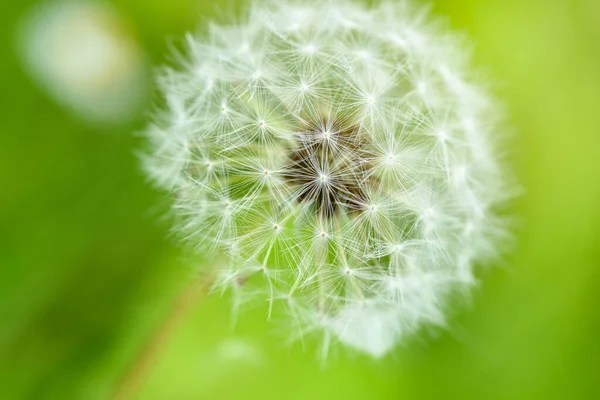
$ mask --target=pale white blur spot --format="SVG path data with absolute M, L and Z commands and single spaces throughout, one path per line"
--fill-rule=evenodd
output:
M 89 121 L 115 123 L 124 122 L 133 116 L 140 107 L 143 98 L 147 92 L 147 64 L 143 53 L 128 30 L 126 24 L 115 11 L 102 3 L 83 1 L 51 1 L 33 9 L 22 25 L 19 45 L 25 65 L 34 80 L 41 86 L 58 102 L 82 118 Z
M 215 349 L 215 357 L 225 363 L 231 362 L 238 363 L 243 363 L 249 365 L 254 365 L 258 366 L 264 362 L 264 354 L 257 345 L 246 340 L 235 338 L 227 338 L 220 342 Z
M 202 386 L 206 389 L 213 387 L 217 387 L 226 381 L 230 381 L 236 377 L 246 375 L 251 371 L 263 367 L 268 360 L 262 349 L 256 344 L 243 338 L 227 337 L 216 343 L 207 351 L 200 354 L 196 354 L 189 364 L 196 378 L 202 381 Z

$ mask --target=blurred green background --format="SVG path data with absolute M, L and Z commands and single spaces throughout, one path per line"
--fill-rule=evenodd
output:
M 476 45 L 475 63 L 488 71 L 505 103 L 515 132 L 511 162 L 526 193 L 516 202 L 518 247 L 502 264 L 484 273 L 482 285 L 475 291 L 471 305 L 454 316 L 448 330 L 414 339 L 381 361 L 337 351 L 323 368 L 309 344 L 309 350 L 281 343 L 286 334 L 282 324 L 267 322 L 262 309 L 243 314 L 233 330 L 228 299 L 215 296 L 192 302 L 163 347 L 157 362 L 131 398 L 148 399 L 449 399 L 600 399 L 600 2 L 596 0 L 512 0 L 498 1 L 433 1 L 433 13 L 448 16 L 451 27 L 467 33 Z M 17 54 L 15 32 L 28 9 L 37 1 L 2 2 L 0 17 L 1 54 L 0 61 L 0 399 L 110 399 L 116 394 L 148 340 L 172 312 L 174 300 L 187 285 L 200 261 L 184 257 L 175 240 L 168 237 L 169 222 L 161 218 L 165 198 L 146 183 L 135 154 L 143 142 L 131 133 L 144 127 L 144 106 L 128 124 L 90 124 L 57 104 L 29 76 Z M 127 23 L 154 66 L 165 64 L 171 43 L 203 20 L 238 9 L 241 1 L 218 7 L 205 0 L 114 0 L 112 6 Z

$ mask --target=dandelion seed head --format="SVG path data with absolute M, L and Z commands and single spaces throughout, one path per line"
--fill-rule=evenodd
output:
M 370 8 L 348 0 L 297 2 L 258 1 L 236 25 L 211 25 L 208 34 L 189 35 L 187 55 L 177 68 L 166 68 L 158 80 L 167 103 L 147 130 L 150 148 L 144 161 L 148 173 L 159 186 L 177 195 L 174 206 L 179 228 L 189 242 L 222 265 L 214 288 L 233 291 L 235 306 L 254 299 L 269 303 L 269 313 L 285 314 L 297 335 L 320 332 L 326 350 L 332 340 L 379 358 L 423 325 L 443 325 L 449 297 L 473 284 L 473 264 L 495 257 L 507 235 L 507 224 L 497 211 L 515 194 L 496 150 L 501 131 L 499 109 L 483 85 L 469 79 L 468 54 L 463 53 L 460 39 L 442 30 L 423 10 L 404 1 L 384 2 Z

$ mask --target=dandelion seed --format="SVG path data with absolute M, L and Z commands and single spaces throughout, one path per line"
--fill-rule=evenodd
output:
M 303 48 L 303 51 L 307 54 L 311 55 L 315 53 L 316 49 L 317 48 L 313 45 L 311 44 L 307 45 Z
M 266 0 L 256 3 L 242 22 L 233 26 L 212 26 L 208 36 L 189 36 L 189 60 L 178 70 L 167 69 L 159 83 L 168 102 L 147 133 L 151 147 L 144 163 L 158 185 L 176 194 L 174 209 L 186 239 L 224 265 L 214 287 L 234 292 L 234 307 L 256 298 L 269 305 L 269 316 L 280 302 L 295 336 L 320 332 L 325 356 L 332 340 L 378 357 L 424 325 L 443 325 L 448 297 L 473 285 L 473 264 L 496 256 L 507 233 L 506 223 L 495 211 L 515 193 L 494 149 L 500 135 L 498 109 L 484 87 L 468 81 L 467 63 L 458 38 L 427 21 L 425 13 L 406 2 L 384 2 L 369 8 L 347 0 L 298 2 Z

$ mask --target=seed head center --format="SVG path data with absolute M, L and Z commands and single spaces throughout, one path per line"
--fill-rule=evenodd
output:
M 282 175 L 286 182 L 295 189 L 296 201 L 307 203 L 321 216 L 329 218 L 340 212 L 349 212 L 365 201 L 367 197 L 365 192 L 372 183 L 368 178 L 370 165 L 363 160 L 369 160 L 368 149 L 368 141 L 361 133 L 359 127 L 353 124 L 331 122 L 322 120 L 308 127 L 301 127 L 296 134 L 295 144 L 288 152 L 287 157 L 288 161 Z M 310 129 L 315 126 L 331 126 L 325 130 Z M 333 129 L 336 133 L 334 141 L 331 135 Z M 319 140 L 319 135 L 323 138 L 329 140 Z

